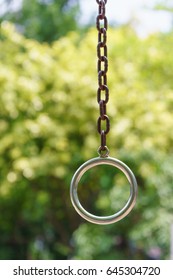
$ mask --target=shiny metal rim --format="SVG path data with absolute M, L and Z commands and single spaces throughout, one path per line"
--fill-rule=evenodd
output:
M 92 223 L 99 224 L 111 224 L 116 222 L 124 218 L 131 211 L 135 204 L 137 195 L 137 191 L 138 189 L 136 179 L 133 173 L 127 165 L 121 161 L 117 159 L 109 157 L 104 158 L 98 157 L 99 158 L 94 158 L 90 160 L 89 160 L 79 167 L 78 169 L 75 173 L 72 179 L 70 189 L 70 195 L 72 203 L 78 214 L 82 216 L 83 218 Z M 112 215 L 108 216 L 97 216 L 92 214 L 84 209 L 79 200 L 77 192 L 79 181 L 86 171 L 97 165 L 102 165 L 104 164 L 111 165 L 119 169 L 124 173 L 130 184 L 130 195 L 128 200 L 124 207 L 119 211 Z

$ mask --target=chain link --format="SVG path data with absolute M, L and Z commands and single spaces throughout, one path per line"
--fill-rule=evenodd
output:
M 106 136 L 108 133 L 110 129 L 110 123 L 109 118 L 106 113 L 106 104 L 108 103 L 109 99 L 109 90 L 107 84 L 108 61 L 107 54 L 107 35 L 108 23 L 106 15 L 106 6 L 107 0 L 95 0 L 98 4 L 98 14 L 96 18 L 96 27 L 98 31 L 98 38 L 97 53 L 98 61 L 97 65 L 98 77 L 98 81 L 97 100 L 99 107 L 100 115 L 97 121 L 97 129 L 101 139 L 101 144 L 98 150 L 99 155 L 102 157 L 106 157 L 109 155 L 109 151 L 106 145 Z

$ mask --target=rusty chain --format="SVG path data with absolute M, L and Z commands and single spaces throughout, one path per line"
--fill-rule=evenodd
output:
M 98 4 L 98 14 L 96 18 L 96 27 L 98 31 L 98 38 L 97 53 L 98 61 L 97 65 L 98 77 L 97 101 L 99 105 L 100 115 L 97 122 L 97 129 L 101 139 L 101 144 L 98 150 L 99 155 L 102 157 L 107 157 L 109 153 L 109 151 L 106 145 L 106 136 L 108 133 L 110 129 L 110 122 L 106 112 L 106 106 L 109 100 L 109 90 L 107 84 L 108 59 L 107 56 L 107 35 L 108 23 L 106 15 L 106 6 L 107 0 L 95 0 Z

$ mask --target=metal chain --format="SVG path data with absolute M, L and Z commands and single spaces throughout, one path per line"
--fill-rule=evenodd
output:
M 98 76 L 98 84 L 97 97 L 97 101 L 99 105 L 100 115 L 97 122 L 97 126 L 98 132 L 100 135 L 101 140 L 101 144 L 98 150 L 99 155 L 102 157 L 106 157 L 109 155 L 109 151 L 106 145 L 106 136 L 109 132 L 110 128 L 110 122 L 106 112 L 106 106 L 109 100 L 109 90 L 107 84 L 108 59 L 107 56 L 107 35 L 108 23 L 106 15 L 106 6 L 107 0 L 95 0 L 98 4 L 98 14 L 96 18 L 96 25 L 98 32 L 98 39 L 97 52 L 98 62 L 97 66 Z

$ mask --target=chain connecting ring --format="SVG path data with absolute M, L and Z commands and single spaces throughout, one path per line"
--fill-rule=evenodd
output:
M 135 204 L 137 195 L 137 183 L 134 175 L 127 165 L 120 161 L 116 159 L 109 157 L 104 158 L 98 157 L 100 158 L 94 158 L 86 162 L 81 166 L 79 168 L 74 175 L 71 182 L 70 194 L 72 203 L 78 214 L 82 216 L 83 218 L 92 223 L 99 224 L 110 224 L 118 221 L 124 218 L 131 211 Z M 128 200 L 124 207 L 121 210 L 114 214 L 109 216 L 97 216 L 90 213 L 84 209 L 79 200 L 77 192 L 78 186 L 79 183 L 81 178 L 87 170 L 88 170 L 95 166 L 100 165 L 104 165 L 102 164 L 111 165 L 119 169 L 124 173 L 130 184 L 130 195 Z
M 109 100 L 109 89 L 107 85 L 108 57 L 107 59 L 107 32 L 108 24 L 107 19 L 105 14 L 106 10 L 106 6 L 107 0 L 95 0 L 98 4 L 98 15 L 96 19 L 96 25 L 98 32 L 98 38 L 97 53 L 98 61 L 97 65 L 98 75 L 98 80 L 97 101 L 99 105 L 99 109 L 100 115 L 97 121 L 97 129 L 100 136 L 101 143 L 98 151 L 99 157 L 89 160 L 82 165 L 78 169 L 75 173 L 72 179 L 70 189 L 70 195 L 72 203 L 78 214 L 88 221 L 92 223 L 99 224 L 110 224 L 118 221 L 125 217 L 131 211 L 135 204 L 137 195 L 137 183 L 135 177 L 133 173 L 127 165 L 119 160 L 109 157 L 109 150 L 106 144 L 106 137 L 109 132 L 110 128 L 110 123 L 109 118 L 107 114 L 106 106 Z M 77 191 L 80 180 L 86 171 L 97 165 L 111 165 L 117 168 L 123 172 L 127 179 L 130 185 L 130 195 L 124 207 L 119 211 L 112 215 L 108 216 L 97 216 L 92 214 L 85 209 L 84 209 L 79 200 Z

